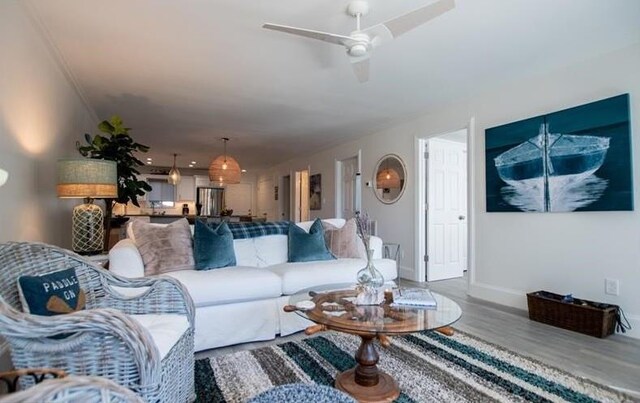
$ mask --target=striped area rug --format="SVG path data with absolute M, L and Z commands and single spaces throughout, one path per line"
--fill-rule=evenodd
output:
M 392 338 L 392 345 L 389 349 L 377 348 L 380 355 L 379 368 L 394 376 L 400 386 L 402 393 L 397 402 L 518 402 L 522 401 L 543 402 L 629 402 L 633 399 L 606 387 L 548 366 L 457 330 L 453 337 L 447 337 L 435 332 L 426 332 Z M 359 337 L 327 331 L 319 336 L 298 341 L 212 358 L 197 360 L 195 374 L 197 402 L 244 402 L 252 397 L 277 385 L 300 382 L 332 385 L 336 374 L 356 365 L 353 355 L 360 343 Z

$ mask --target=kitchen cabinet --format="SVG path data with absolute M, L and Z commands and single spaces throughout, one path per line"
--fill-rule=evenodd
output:
M 177 186 L 177 201 L 196 201 L 196 182 L 195 177 L 191 176 L 182 176 L 180 183 Z

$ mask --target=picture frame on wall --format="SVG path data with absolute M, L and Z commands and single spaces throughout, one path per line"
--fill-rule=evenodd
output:
M 321 174 L 310 175 L 309 186 L 310 184 L 309 199 L 309 210 L 321 210 L 322 200 L 322 189 Z
M 629 94 L 624 94 L 583 105 L 487 129 L 485 135 L 486 177 L 486 200 L 487 212 L 561 212 L 584 211 L 630 211 L 634 209 L 633 198 L 630 107 Z

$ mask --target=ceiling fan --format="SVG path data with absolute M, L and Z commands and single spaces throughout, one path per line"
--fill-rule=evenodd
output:
M 358 80 L 362 83 L 369 80 L 369 60 L 372 50 L 433 19 L 454 8 L 455 0 L 440 0 L 406 14 L 368 28 L 361 29 L 361 17 L 366 16 L 370 8 L 367 0 L 352 0 L 347 7 L 347 13 L 356 18 L 356 30 L 351 32 L 349 36 L 322 32 L 318 31 L 275 24 L 265 23 L 263 28 L 279 31 L 344 46 Z

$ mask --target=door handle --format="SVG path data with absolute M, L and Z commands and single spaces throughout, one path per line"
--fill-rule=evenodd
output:
M 465 216 L 463 215 L 461 215 L 457 218 L 460 220 L 465 220 Z

